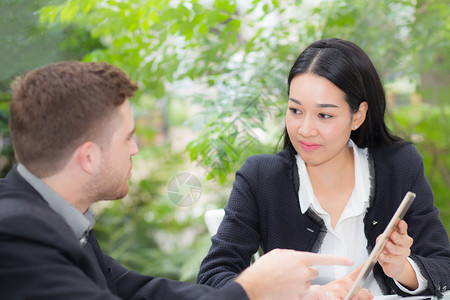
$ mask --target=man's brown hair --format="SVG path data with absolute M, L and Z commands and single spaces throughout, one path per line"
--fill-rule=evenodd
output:
M 117 107 L 124 103 L 125 99 L 133 96 L 138 87 L 125 72 L 112 65 L 105 63 L 67 61 L 48 65 L 34 70 L 23 76 L 17 78 L 11 83 L 12 95 L 10 107 L 10 127 L 13 144 L 17 160 L 38 177 L 47 177 L 61 170 L 65 165 L 75 149 L 86 141 L 100 142 L 106 138 L 109 142 L 109 137 L 105 137 L 105 131 L 111 124 L 110 120 Z

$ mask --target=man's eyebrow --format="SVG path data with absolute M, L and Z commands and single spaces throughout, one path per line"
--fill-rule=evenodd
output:
M 322 108 L 339 108 L 339 107 L 333 104 L 328 104 L 324 103 L 326 104 L 318 104 L 317 107 Z M 298 104 L 298 105 L 302 105 L 301 101 L 296 99 L 292 98 L 289 97 L 289 100 L 294 102 Z

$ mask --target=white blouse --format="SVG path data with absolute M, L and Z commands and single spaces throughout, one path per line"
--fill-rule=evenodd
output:
M 369 206 L 369 200 L 371 184 L 370 179 L 368 152 L 367 148 L 361 149 L 351 140 L 349 140 L 348 146 L 353 148 L 355 171 L 355 185 L 351 196 L 347 204 L 334 229 L 332 228 L 329 214 L 324 211 L 314 193 L 305 164 L 298 154 L 296 156 L 300 182 L 299 193 L 299 198 L 302 215 L 310 208 L 324 220 L 327 231 L 320 249 L 319 253 L 336 255 L 351 258 L 355 263 L 351 266 L 315 266 L 319 271 L 319 277 L 310 283 L 315 284 L 323 285 L 348 274 L 366 261 L 370 255 L 367 252 L 367 240 L 364 231 L 364 224 L 363 220 L 367 209 Z M 419 279 L 419 288 L 414 291 L 410 291 L 400 284 L 396 282 L 400 289 L 408 293 L 413 294 L 419 293 L 426 289 L 427 282 L 420 273 L 419 269 L 415 263 L 408 258 L 416 271 Z M 369 289 L 374 296 L 383 295 L 380 288 L 371 272 L 362 287 Z

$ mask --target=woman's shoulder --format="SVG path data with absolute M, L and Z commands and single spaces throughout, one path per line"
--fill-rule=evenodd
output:
M 251 166 L 257 165 L 266 168 L 286 168 L 286 166 L 292 166 L 293 163 L 295 163 L 294 153 L 289 149 L 285 149 L 275 154 L 262 154 L 252 155 L 248 157 L 244 165 L 253 165 Z
M 381 156 L 387 155 L 390 156 L 385 158 L 387 158 L 391 157 L 400 158 L 403 156 L 408 156 L 409 159 L 411 155 L 412 156 L 420 156 L 419 152 L 414 144 L 410 142 L 406 142 L 401 144 L 395 145 L 387 145 L 389 144 L 380 145 L 376 147 L 369 147 L 369 152 L 373 155 Z
M 235 184 L 244 180 L 248 184 L 257 186 L 260 188 L 274 187 L 275 186 L 279 188 L 283 187 L 287 188 L 287 186 L 294 182 L 293 175 L 296 169 L 296 164 L 294 154 L 285 150 L 275 154 L 261 154 L 249 156 L 236 174 Z
M 416 159 L 421 159 L 421 155 L 414 144 L 410 142 L 400 144 L 396 145 L 382 145 L 375 147 L 369 148 L 369 152 L 376 158 L 386 160 L 398 161 L 399 160 L 405 160 L 405 159 L 410 161 Z
M 282 177 L 284 178 L 289 175 L 295 166 L 295 155 L 289 148 L 275 154 L 262 154 L 252 155 L 247 158 L 245 162 L 241 167 L 238 173 L 245 176 L 258 178 L 259 180 L 263 180 L 264 178 L 271 179 Z

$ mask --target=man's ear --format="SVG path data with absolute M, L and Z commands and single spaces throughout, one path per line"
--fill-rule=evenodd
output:
M 359 108 L 357 112 L 353 114 L 352 123 L 352 130 L 355 130 L 361 126 L 365 120 L 368 108 L 368 104 L 365 100 L 364 102 L 361 102 Z
M 100 165 L 101 157 L 101 150 L 98 145 L 91 141 L 87 141 L 78 147 L 75 152 L 73 157 L 78 165 L 83 171 L 87 173 L 92 174 L 96 173 Z

